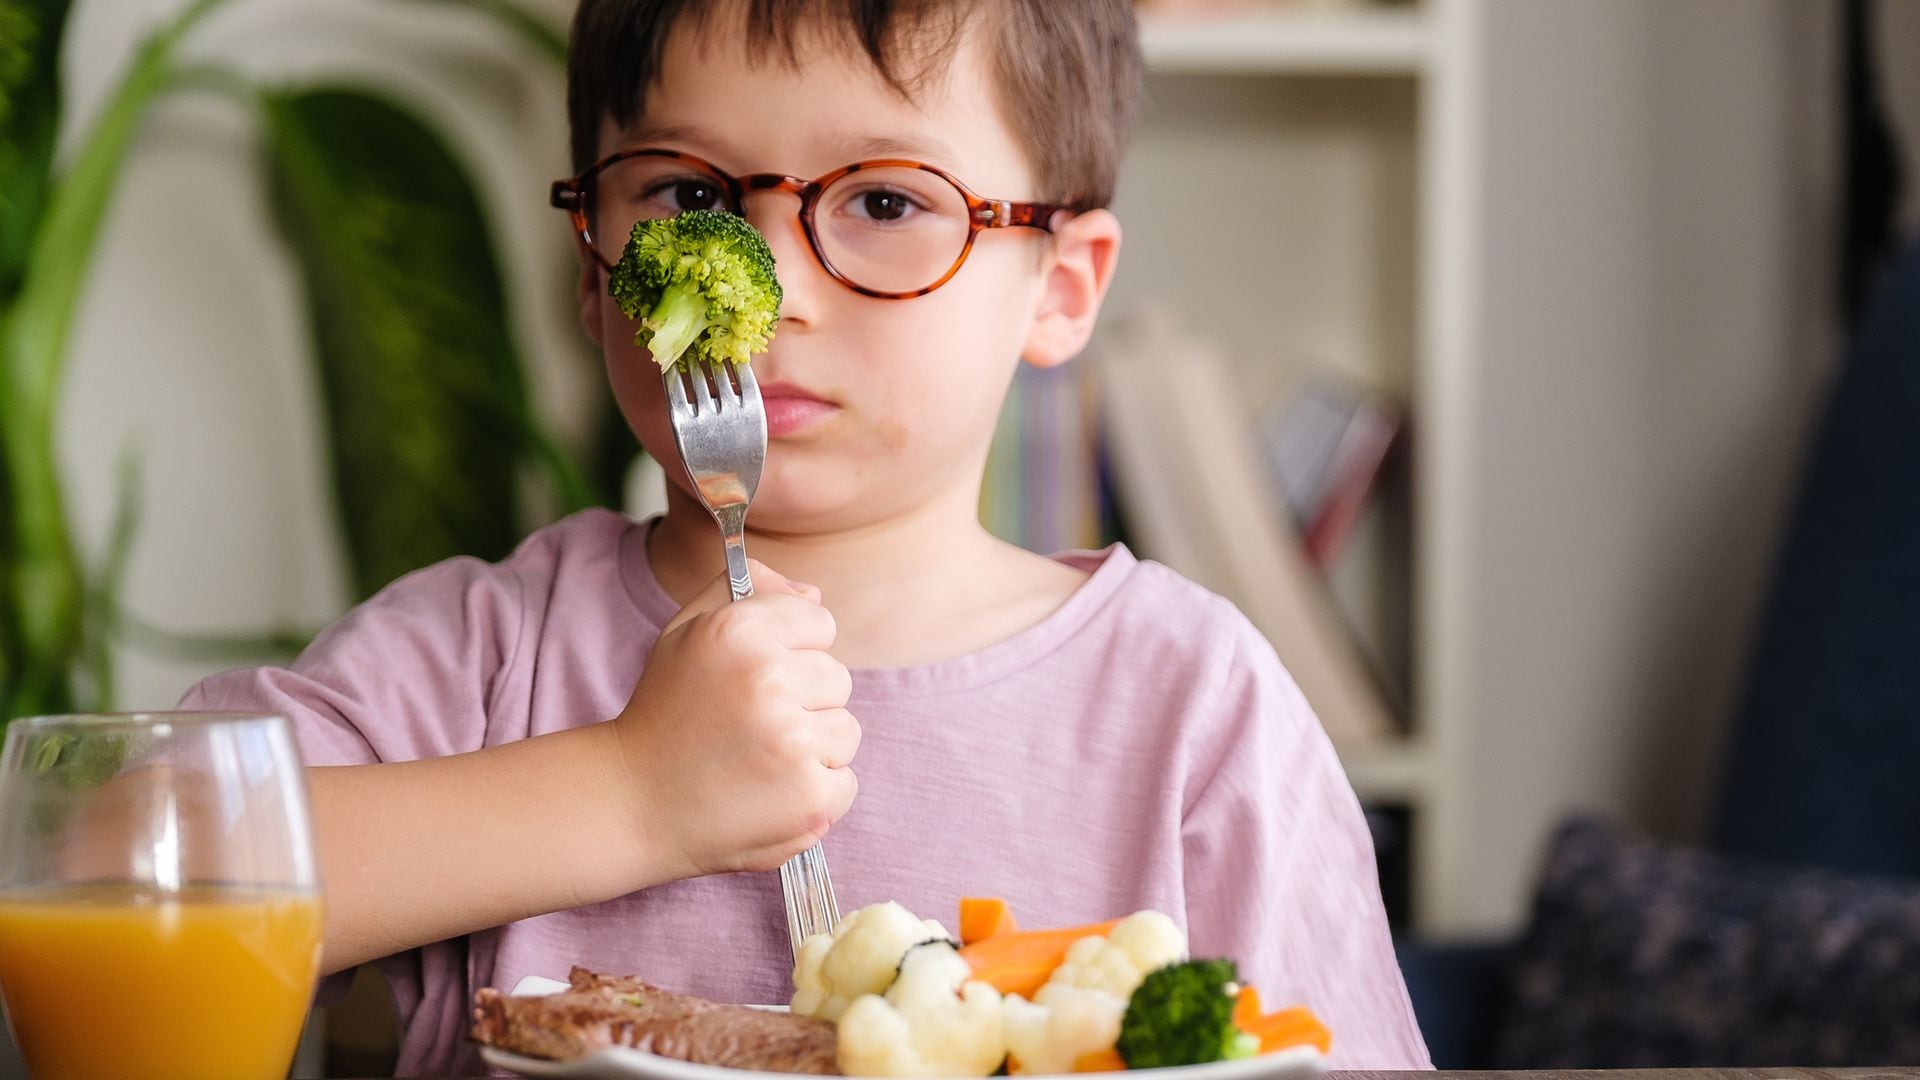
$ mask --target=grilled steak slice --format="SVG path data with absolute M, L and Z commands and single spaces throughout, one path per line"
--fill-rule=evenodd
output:
M 544 997 L 511 997 L 489 987 L 475 994 L 473 1040 L 526 1056 L 563 1060 L 586 1056 L 608 1047 L 626 1046 L 689 1062 L 735 1068 L 813 1075 L 838 1075 L 834 1025 L 818 1019 L 718 1003 L 658 989 L 638 979 L 603 975 L 575 968 L 568 991 Z
M 604 974 L 576 965 L 569 972 L 569 983 L 571 990 L 578 992 L 600 992 L 618 995 L 649 994 L 664 994 L 671 993 L 633 976 L 619 976 Z

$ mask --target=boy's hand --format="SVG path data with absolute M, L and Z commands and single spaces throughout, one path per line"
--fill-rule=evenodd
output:
M 691 601 L 664 630 L 626 707 L 612 723 L 632 783 L 637 826 L 669 879 L 724 872 L 772 870 L 817 841 L 848 810 L 858 787 L 849 766 L 860 742 L 859 724 L 845 708 L 852 688 L 848 669 L 828 653 L 837 630 L 816 589 L 790 582 L 756 561 L 748 561 L 757 595 L 731 603 L 724 572 Z

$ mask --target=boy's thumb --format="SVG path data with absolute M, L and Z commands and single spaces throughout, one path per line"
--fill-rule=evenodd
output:
M 818 603 L 821 598 L 820 590 L 814 586 L 793 580 L 754 559 L 749 558 L 747 562 L 750 576 L 756 593 L 787 592 Z M 722 585 L 726 585 L 726 576 L 722 574 L 720 580 Z
M 705 585 L 681 610 L 662 632 L 672 631 L 697 616 L 722 608 L 732 601 L 728 574 L 723 571 Z M 816 587 L 793 581 L 757 560 L 751 558 L 747 560 L 749 574 L 756 594 L 788 593 L 816 603 L 821 601 L 821 593 Z

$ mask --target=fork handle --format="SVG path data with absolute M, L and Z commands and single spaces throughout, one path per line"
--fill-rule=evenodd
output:
M 821 933 L 831 933 L 839 921 L 838 907 L 820 846 L 816 846 L 790 859 L 779 869 L 792 955 L 797 959 L 802 945 L 808 937 Z M 747 566 L 744 545 L 744 508 L 715 513 L 723 539 L 732 601 L 737 602 L 753 595 L 753 586 Z
M 755 594 L 746 559 L 744 544 L 744 513 L 727 513 L 719 515 L 730 587 L 731 601 L 737 602 Z

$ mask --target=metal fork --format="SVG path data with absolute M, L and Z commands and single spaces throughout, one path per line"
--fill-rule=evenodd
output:
M 715 518 L 722 535 L 732 600 L 737 602 L 754 594 L 744 549 L 744 522 L 761 477 L 767 445 L 766 411 L 750 365 L 707 365 L 690 361 L 686 372 L 676 365 L 663 374 L 671 424 L 679 451 L 699 500 Z M 841 919 L 822 848 L 817 844 L 782 865 L 780 874 L 791 948 L 796 958 L 803 943 L 814 934 L 831 933 Z

